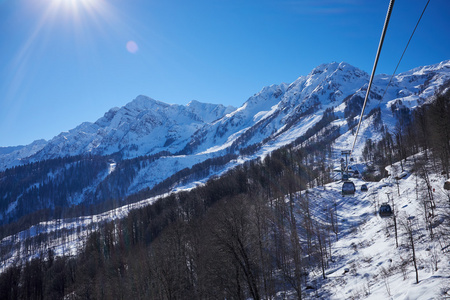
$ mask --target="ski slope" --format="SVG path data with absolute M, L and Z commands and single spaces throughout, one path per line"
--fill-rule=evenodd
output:
M 450 260 L 448 232 L 443 232 L 444 228 L 438 225 L 435 229 L 435 238 L 431 239 L 425 227 L 424 215 L 421 202 L 425 193 L 423 179 L 409 172 L 414 167 L 411 160 L 404 165 L 407 176 L 397 182 L 394 178 L 400 174 L 401 170 L 399 162 L 388 170 L 392 175 L 378 182 L 368 182 L 368 192 L 360 192 L 360 186 L 365 183 L 362 179 L 352 179 L 355 183 L 357 190 L 354 196 L 342 197 L 340 193 L 342 182 L 338 181 L 308 191 L 309 200 L 316 203 L 312 206 L 316 210 L 313 214 L 320 215 L 325 205 L 332 205 L 336 200 L 339 229 L 338 240 L 332 244 L 332 261 L 326 270 L 326 279 L 323 279 L 319 269 L 309 276 L 308 284 L 314 288 L 305 291 L 309 296 L 330 299 L 445 299 L 444 295 L 450 294 Z M 442 188 L 445 180 L 444 176 L 434 174 L 429 176 L 435 190 L 433 194 L 436 201 L 436 219 L 448 218 L 450 193 Z M 388 195 L 395 203 L 394 208 L 397 217 L 398 247 L 396 247 L 394 223 L 393 218 L 381 218 L 378 214 L 379 205 L 384 202 L 388 202 Z M 414 231 L 415 250 L 418 264 L 419 283 L 415 284 L 415 275 L 408 236 L 403 225 L 407 219 L 411 220 Z M 437 236 L 442 234 L 444 238 Z M 416 190 L 416 179 L 418 186 Z

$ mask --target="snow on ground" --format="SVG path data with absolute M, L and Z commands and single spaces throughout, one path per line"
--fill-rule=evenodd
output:
M 76 218 L 58 219 L 46 222 L 42 222 L 16 234 L 3 238 L 1 241 L 2 246 L 8 244 L 21 242 L 22 251 L 25 246 L 25 240 L 29 238 L 36 237 L 42 233 L 51 234 L 50 241 L 41 246 L 43 253 L 46 253 L 47 249 L 53 249 L 55 256 L 72 256 L 77 254 L 83 247 L 88 237 L 91 232 L 97 230 L 102 223 L 126 217 L 131 210 L 140 208 L 151 204 L 161 197 L 167 196 L 165 195 L 149 198 L 138 202 L 126 205 L 100 214 Z M 0 274 L 9 266 L 17 262 L 20 258 L 24 260 L 29 260 L 40 255 L 39 251 L 31 251 L 27 254 L 23 254 L 19 255 L 17 247 L 14 247 L 12 252 L 7 256 L 2 257 L 2 263 L 0 267 Z M 61 234 L 62 230 L 70 233 L 68 234 Z
M 397 182 L 394 178 L 402 173 L 399 162 L 388 169 L 391 176 L 378 182 L 365 182 L 361 179 L 352 178 L 357 189 L 356 195 L 343 197 L 340 194 L 342 182 L 338 181 L 308 190 L 307 194 L 313 204 L 314 214 L 320 215 L 319 210 L 323 210 L 324 206 L 336 203 L 339 230 L 338 239 L 332 246 L 332 260 L 326 270 L 326 279 L 322 279 L 320 271 L 311 272 L 308 278 L 308 284 L 316 288 L 304 291 L 307 296 L 312 298 L 341 299 L 443 299 L 444 290 L 449 294 L 450 280 L 450 267 L 449 250 L 443 251 L 446 241 L 437 238 L 432 241 L 425 227 L 421 201 L 424 195 L 424 180 L 411 173 L 412 165 L 412 158 L 403 166 L 407 175 Z M 57 235 L 46 247 L 53 249 L 56 255 L 75 255 L 83 246 L 89 232 L 97 229 L 102 222 L 125 217 L 131 209 L 142 207 L 153 203 L 157 198 L 150 198 L 137 203 L 124 206 L 102 214 L 72 220 L 68 219 L 42 223 L 18 234 L 4 238 L 1 243 L 8 243 L 37 235 L 44 230 L 49 233 L 64 229 L 74 229 L 72 234 L 63 238 Z M 443 175 L 430 174 L 430 181 L 435 189 L 434 195 L 437 205 L 436 214 L 438 218 L 448 217 L 450 193 L 442 188 L 445 180 Z M 411 253 L 406 233 L 402 223 L 409 217 L 416 231 L 414 236 L 415 248 L 419 271 L 419 283 L 415 284 L 415 274 L 413 265 L 410 259 Z M 395 203 L 394 208 L 397 213 L 398 233 L 398 247 L 396 247 L 393 218 L 381 218 L 377 213 L 380 204 L 388 201 L 388 195 Z M 1 267 L 0 272 L 17 259 L 17 249 Z M 367 184 L 368 192 L 360 192 L 361 184 Z M 229 167 L 240 164 L 243 161 L 231 161 Z M 361 171 L 363 164 L 359 163 L 353 166 Z M 31 254 L 26 259 L 34 257 L 38 254 Z M 419 187 L 416 194 L 416 179 Z M 182 189 L 192 188 L 187 186 Z
M 146 166 L 140 169 L 138 173 L 129 187 L 128 194 L 136 193 L 146 188 L 153 188 L 157 184 L 161 182 L 180 171 L 186 168 L 190 168 L 194 165 L 200 163 L 213 156 L 206 153 L 206 154 L 191 155 L 187 156 L 182 155 L 178 156 L 164 156 L 150 163 Z
M 116 162 L 110 162 L 109 164 L 108 171 L 108 175 L 112 173 L 116 168 Z
M 333 261 L 326 270 L 326 280 L 318 272 L 309 278 L 313 285 L 316 284 L 317 290 L 308 291 L 309 296 L 330 299 L 445 299 L 443 292 L 450 293 L 450 260 L 449 250 L 444 254 L 445 241 L 439 238 L 431 239 L 425 227 L 424 215 L 421 202 L 424 196 L 424 180 L 413 175 L 409 175 L 399 180 L 398 187 L 394 178 L 402 171 L 399 163 L 388 170 L 393 175 L 379 182 L 368 182 L 368 192 L 360 192 L 360 186 L 365 182 L 360 179 L 353 179 L 357 189 L 355 196 L 343 197 L 339 194 L 342 184 L 341 180 L 322 187 L 311 189 L 308 194 L 320 204 L 316 205 L 317 209 L 323 209 L 324 202 L 330 204 L 335 200 L 337 204 L 339 231 L 338 239 L 332 247 Z M 434 195 L 437 205 L 436 218 L 448 218 L 450 193 L 442 188 L 445 180 L 443 175 L 429 175 L 435 189 Z M 377 213 L 380 203 L 388 202 L 387 193 L 395 203 L 394 207 L 397 215 L 398 249 L 396 246 L 394 224 L 393 218 L 381 218 Z M 415 284 L 415 275 L 408 238 L 403 224 L 409 217 L 414 229 L 415 248 L 418 265 L 419 283 Z M 412 161 L 405 166 L 406 171 L 412 169 Z M 419 185 L 418 197 L 416 200 L 416 178 Z M 440 230 L 437 226 L 436 232 Z
M 204 151 L 199 153 L 199 155 L 208 154 L 225 150 L 230 147 L 233 143 L 239 136 L 250 128 L 251 127 L 246 127 L 230 135 L 224 143 L 216 145 L 217 144 L 211 143 L 211 145 Z

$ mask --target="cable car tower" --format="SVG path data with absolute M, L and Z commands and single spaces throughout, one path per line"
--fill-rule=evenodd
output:
M 354 195 L 356 191 L 355 184 L 351 181 L 348 179 L 350 178 L 348 170 L 349 168 L 349 157 L 351 154 L 351 150 L 343 150 L 340 154 L 345 156 L 345 162 L 343 157 L 342 159 L 341 157 L 341 165 L 342 179 L 344 182 L 342 188 L 342 195 L 345 196 L 352 196 Z M 352 161 L 352 158 L 350 158 L 350 161 Z
M 348 173 L 349 165 L 349 159 L 348 159 L 351 154 L 351 150 L 343 150 L 340 154 L 345 156 L 345 161 L 344 160 L 344 158 L 341 158 L 341 165 L 342 179 L 344 180 L 348 180 L 350 177 Z M 352 159 L 353 158 L 350 158 L 350 162 Z M 345 165 L 344 166 L 344 161 L 345 163 Z

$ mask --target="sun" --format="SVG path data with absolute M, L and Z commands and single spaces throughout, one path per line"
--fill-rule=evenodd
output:
M 46 1 L 46 7 L 45 12 L 42 16 L 42 23 L 48 26 L 56 29 L 61 28 L 69 28 L 80 38 L 89 36 L 89 32 L 97 30 L 100 31 L 109 26 L 114 27 L 118 19 L 117 12 L 108 0 L 39 0 L 42 1 Z
M 84 6 L 88 6 L 93 5 L 97 2 L 100 2 L 97 0 L 49 0 L 55 5 L 62 5 L 68 7 L 77 7 L 81 5 Z
M 50 0 L 50 9 L 55 12 L 62 13 L 66 15 L 77 15 L 85 13 L 92 15 L 100 12 L 105 5 L 103 0 Z
M 45 21 L 51 21 L 56 19 L 60 19 L 65 23 L 73 22 L 95 21 L 94 22 L 107 20 L 113 17 L 112 7 L 107 0 L 40 0 L 41 2 L 46 4 L 46 12 L 44 16 Z
M 30 11 L 34 12 L 33 24 L 30 28 L 29 33 L 20 46 L 14 58 L 10 61 L 11 69 L 15 70 L 13 76 L 14 86 L 20 86 L 21 78 L 25 77 L 24 72 L 25 66 L 29 64 L 32 57 L 39 57 L 48 49 L 53 47 L 55 43 L 49 43 L 50 39 L 55 36 L 60 36 L 64 35 L 73 40 L 75 44 L 82 45 L 92 41 L 100 34 L 107 31 L 103 29 L 108 26 L 113 27 L 118 21 L 117 12 L 111 4 L 106 0 L 31 0 Z

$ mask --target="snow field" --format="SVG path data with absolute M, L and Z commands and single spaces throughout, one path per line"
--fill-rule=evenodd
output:
M 338 240 L 332 245 L 332 262 L 326 271 L 327 279 L 322 279 L 319 273 L 309 279 L 321 287 L 310 295 L 317 294 L 330 299 L 444 299 L 444 292 L 448 296 L 450 288 L 450 269 L 449 250 L 441 250 L 449 242 L 447 233 L 438 232 L 444 228 L 436 227 L 435 238 L 431 239 L 425 227 L 424 216 L 420 201 L 423 196 L 423 179 L 417 178 L 419 185 L 418 195 L 422 195 L 416 200 L 416 174 L 400 179 L 398 187 L 391 168 L 392 176 L 381 181 L 368 184 L 369 191 L 365 193 L 359 191 L 362 180 L 354 180 L 357 190 L 355 197 L 340 197 L 339 192 L 342 182 L 329 183 L 324 189 L 320 187 L 312 189 L 310 197 L 322 203 L 331 203 L 337 201 L 339 228 Z M 430 175 L 430 180 L 436 184 L 434 195 L 437 205 L 437 218 L 448 218 L 449 209 L 448 192 L 441 189 L 445 180 L 442 175 Z M 376 212 L 381 202 L 388 202 L 386 193 L 393 197 L 397 214 L 398 248 L 396 246 L 393 218 L 381 218 Z M 402 224 L 409 218 L 414 229 L 415 252 L 418 264 L 419 283 L 415 284 L 415 275 L 408 236 Z M 400 164 L 395 164 L 393 168 L 400 170 Z M 412 162 L 404 168 L 412 168 Z M 438 234 L 444 234 L 444 239 L 438 236 Z

